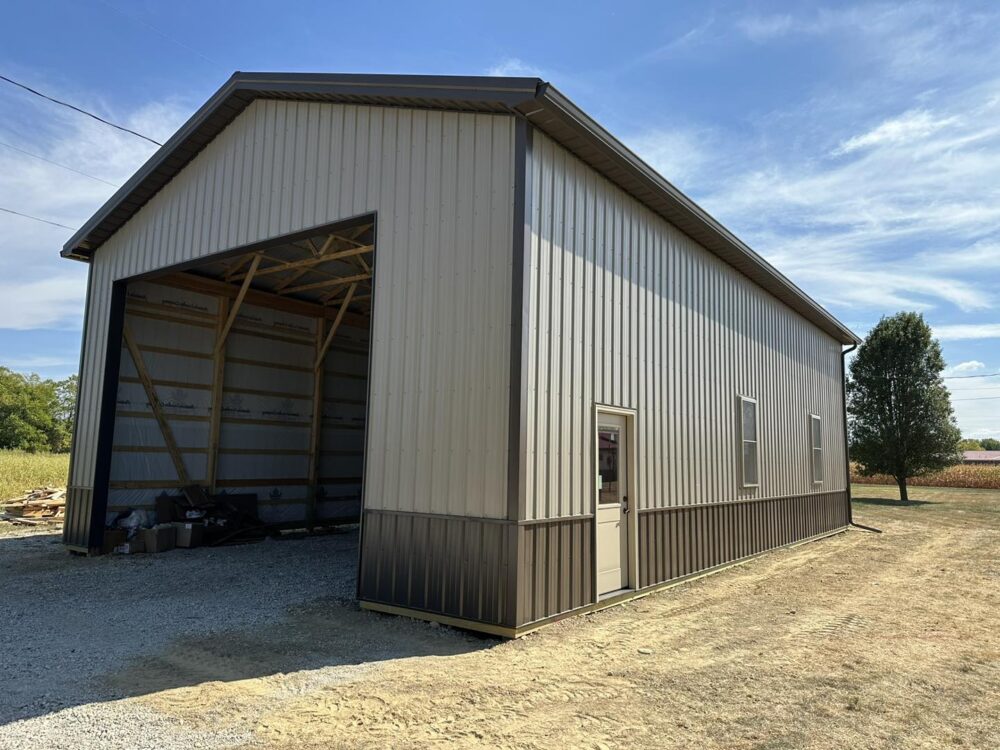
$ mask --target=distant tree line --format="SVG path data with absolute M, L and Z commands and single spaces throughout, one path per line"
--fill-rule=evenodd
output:
M 36 374 L 25 375 L 0 366 L 0 449 L 13 449 L 34 452 L 68 452 L 70 447 L 77 392 L 77 375 L 62 380 L 43 379 Z
M 961 440 L 959 447 L 961 451 L 1000 451 L 1000 439 L 994 438 L 983 438 L 979 439 L 965 438 Z

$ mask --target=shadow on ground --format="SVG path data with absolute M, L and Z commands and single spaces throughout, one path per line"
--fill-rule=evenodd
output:
M 0 539 L 0 574 L 4 593 L 0 616 L 0 642 L 4 663 L 0 678 L 0 725 L 76 706 L 217 681 L 225 682 L 344 665 L 364 665 L 405 657 L 460 654 L 491 647 L 498 641 L 419 622 L 361 611 L 354 600 L 358 534 L 349 533 L 214 549 L 178 550 L 162 554 L 87 558 L 67 555 L 56 535 Z

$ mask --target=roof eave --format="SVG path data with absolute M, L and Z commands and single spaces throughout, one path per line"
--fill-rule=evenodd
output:
M 607 168 L 604 175 L 795 310 L 843 344 L 858 344 L 861 340 L 810 297 L 552 86 L 538 78 L 499 78 L 487 77 L 236 72 L 70 239 L 62 249 L 61 256 L 88 262 L 92 254 L 121 224 L 109 231 L 100 227 L 117 211 L 137 211 L 120 207 L 130 198 L 142 205 L 173 177 L 172 173 L 159 185 L 155 173 L 172 158 L 187 163 L 257 97 L 282 98 L 282 94 L 326 95 L 348 100 L 420 100 L 458 109 L 482 105 L 519 114 L 550 135 L 560 132 L 574 136 L 564 145 L 579 154 L 586 151 L 585 161 L 601 160 Z M 173 164 L 166 170 L 174 173 L 184 167 Z
M 776 286 L 785 291 L 789 299 L 779 296 L 786 304 L 797 299 L 802 305 L 790 305 L 843 344 L 861 344 L 861 339 L 828 312 L 823 307 L 692 200 L 668 181 L 550 84 L 541 83 L 535 100 L 529 108 L 521 107 L 524 116 L 544 130 L 551 129 L 553 117 L 586 135 L 595 147 L 605 150 L 609 156 L 627 165 L 634 177 L 647 184 L 649 189 L 663 196 L 676 207 L 677 211 L 691 217 L 707 235 L 693 237 L 698 241 L 710 245 L 710 249 L 753 280 L 766 288 Z M 734 255 L 749 262 L 750 269 L 739 267 L 728 254 Z M 673 215 L 665 215 L 669 222 L 680 224 Z M 622 186 L 633 195 L 635 191 Z M 679 226 L 683 232 L 687 227 Z
M 505 108 L 513 109 L 535 95 L 542 80 L 528 77 L 508 78 L 461 76 L 408 76 L 348 74 L 268 73 L 241 72 L 237 71 L 177 131 L 164 145 L 157 149 L 136 173 L 104 203 L 101 207 L 64 245 L 60 256 L 87 262 L 96 247 L 91 238 L 92 233 L 159 168 L 170 158 L 225 104 L 231 104 L 229 122 L 255 99 L 263 95 L 284 92 L 368 97 L 372 96 L 446 100 L 458 103 L 492 101 Z M 184 161 L 188 161 L 201 149 L 196 147 Z

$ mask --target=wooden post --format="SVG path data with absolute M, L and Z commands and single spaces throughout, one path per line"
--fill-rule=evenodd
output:
M 210 492 L 214 493 L 216 489 L 217 465 L 220 439 L 225 360 L 225 341 L 219 346 L 223 334 L 225 324 L 228 318 L 229 304 L 229 299 L 221 296 L 218 300 L 218 311 L 216 333 L 216 346 L 214 351 L 213 374 L 211 394 L 211 408 L 208 447 L 206 482 Z
M 313 404 L 310 436 L 308 474 L 308 485 L 307 526 L 310 530 L 315 526 L 318 514 L 317 499 L 318 468 L 322 430 L 323 398 L 323 386 L 324 372 L 321 353 L 324 349 L 325 320 L 319 317 L 316 322 L 317 326 L 316 348 L 317 360 L 319 364 L 314 370 Z
M 135 365 L 139 379 L 142 384 L 154 415 L 159 427 L 179 480 L 184 487 L 192 484 L 184 464 L 183 459 L 163 410 L 154 386 L 146 368 L 140 351 L 132 335 L 129 325 L 125 323 L 123 327 L 123 338 Z

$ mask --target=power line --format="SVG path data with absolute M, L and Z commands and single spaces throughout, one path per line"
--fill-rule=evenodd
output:
M 74 228 L 60 223 L 37 217 L 6 208 L 0 207 L 0 211 L 26 218 L 58 227 L 74 231 Z
M 28 156 L 56 166 L 85 177 L 98 181 L 115 188 L 120 186 L 111 182 L 68 166 L 51 160 L 36 154 L 34 154 L 18 147 L 5 142 L 0 141 L 0 145 L 19 152 Z
M 163 144 L 136 131 L 109 121 L 76 106 L 44 94 L 26 85 L 13 80 L 0 74 L 0 80 L 4 80 L 33 94 L 47 100 L 78 112 L 119 130 L 129 133 L 148 141 L 158 146 L 162 146 Z
M 948 376 L 943 378 L 944 380 L 957 379 L 980 378 L 995 377 L 1000 376 L 1000 372 L 995 373 L 975 375 L 957 376 Z
M 204 60 L 214 65 L 219 66 L 222 64 L 190 46 L 173 37 L 134 14 L 127 12 L 116 6 L 106 0 L 98 0 L 104 5 L 130 20 L 147 28 L 173 43 L 200 57 Z
M 989 396 L 987 397 L 973 397 L 956 399 L 952 399 L 952 401 L 970 401 L 993 400 L 1000 400 L 1000 396 Z

